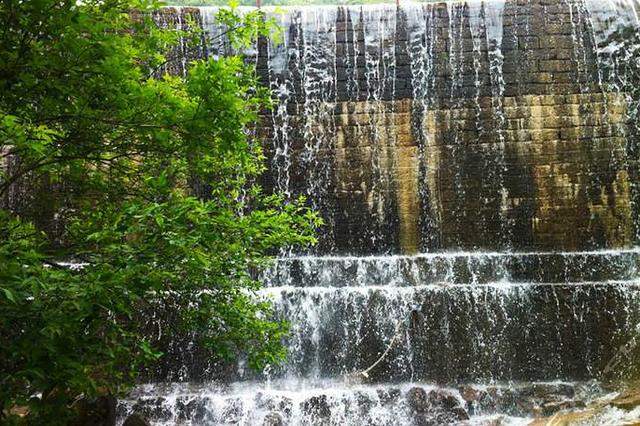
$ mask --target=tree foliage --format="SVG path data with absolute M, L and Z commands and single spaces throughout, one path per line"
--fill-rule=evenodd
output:
M 312 244 L 320 219 L 299 200 L 292 202 L 263 192 L 256 183 L 265 166 L 261 146 L 250 131 L 270 97 L 259 85 L 253 69 L 238 56 L 194 61 L 185 77 L 158 73 L 169 60 L 167 55 L 179 40 L 198 42 L 201 34 L 157 28 L 148 14 L 159 5 L 148 0 L 8 0 L 0 3 L 0 196 L 6 200 L 14 187 L 32 182 L 36 194 L 23 203 L 27 208 L 0 211 L 0 419 L 9 420 L 14 409 L 27 406 L 29 424 L 65 424 L 74 414 L 74 400 L 105 394 L 120 394 L 130 388 L 139 370 L 162 357 L 161 349 L 146 331 L 146 314 L 160 306 L 172 308 L 174 324 L 166 333 L 195 332 L 212 357 L 223 359 L 245 354 L 256 369 L 284 357 L 281 341 L 287 325 L 271 321 L 271 306 L 255 296 L 259 285 L 248 271 L 263 267 L 282 246 Z M 227 11 L 220 18 L 239 31 L 229 35 L 238 46 L 274 28 L 256 12 L 240 18 Z M 42 205 L 58 225 L 55 235 L 41 230 Z M 82 267 L 70 267 L 60 261 L 72 257 Z

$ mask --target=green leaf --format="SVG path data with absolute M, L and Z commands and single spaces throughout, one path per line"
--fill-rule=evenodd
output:
M 4 294 L 6 298 L 10 301 L 14 303 L 17 303 L 14 295 L 12 291 L 6 288 L 0 288 Z

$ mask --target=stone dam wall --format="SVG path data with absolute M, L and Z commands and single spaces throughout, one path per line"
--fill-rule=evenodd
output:
M 270 168 L 265 178 L 266 186 L 293 195 L 303 194 L 321 211 L 327 223 L 319 251 L 327 253 L 406 253 L 451 250 L 577 250 L 627 247 L 637 243 L 636 200 L 637 162 L 633 81 L 620 58 L 636 40 L 634 0 L 620 2 L 619 16 L 614 17 L 596 1 L 552 0 L 512 0 L 502 1 L 366 6 L 290 8 L 281 13 L 265 9 L 283 28 L 283 41 L 263 40 L 249 54 L 265 84 L 271 88 L 278 103 L 260 124 L 259 133 L 265 142 Z M 220 33 L 211 8 L 164 11 L 177 23 L 181 14 L 195 14 L 209 34 Z M 215 54 L 226 49 L 223 43 L 210 43 L 205 54 Z
M 241 367 L 216 364 L 198 351 L 193 335 L 163 343 L 167 354 L 161 367 L 149 376 L 150 381 L 255 380 L 339 379 L 373 365 L 393 341 L 397 341 L 369 378 L 374 383 L 415 381 L 455 383 L 635 377 L 638 353 L 636 332 L 640 319 L 638 225 L 638 123 L 640 51 L 639 0 L 495 0 L 446 3 L 287 8 L 282 12 L 263 10 L 282 27 L 282 40 L 263 39 L 245 52 L 276 101 L 255 128 L 265 147 L 268 169 L 263 182 L 267 188 L 294 197 L 303 194 L 327 221 L 314 253 L 286 252 L 259 278 L 265 287 L 258 293 L 273 302 L 276 316 L 291 323 L 291 334 L 284 340 L 289 354 L 285 364 L 256 375 Z M 201 56 L 230 54 L 212 8 L 162 10 L 157 20 L 168 25 L 185 25 L 187 13 L 206 31 Z M 167 72 L 182 73 L 194 52 L 181 46 Z M 152 321 L 160 332 L 168 320 L 161 315 Z

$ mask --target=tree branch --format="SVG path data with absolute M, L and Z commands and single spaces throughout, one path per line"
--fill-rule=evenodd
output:
M 401 321 L 396 324 L 395 332 L 387 347 L 380 357 L 370 366 L 364 370 L 349 374 L 345 376 L 348 381 L 360 382 L 361 381 L 369 378 L 369 373 L 377 367 L 388 355 L 399 340 L 400 337 L 404 331 L 404 327 L 415 311 L 412 311 L 408 317 Z

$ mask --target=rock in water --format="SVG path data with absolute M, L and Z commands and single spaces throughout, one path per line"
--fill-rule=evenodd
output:
M 428 398 L 431 405 L 437 406 L 442 408 L 446 410 L 450 410 L 456 407 L 460 406 L 460 402 L 455 396 L 448 392 L 444 390 L 434 390 L 429 393 Z
M 426 413 L 429 409 L 429 399 L 426 391 L 422 388 L 418 387 L 414 387 L 408 391 L 407 396 L 408 403 L 412 410 L 416 413 Z
M 263 426 L 283 426 L 284 422 L 282 416 L 278 413 L 273 412 L 266 415 L 263 421 Z
M 617 397 L 611 403 L 614 407 L 630 411 L 640 406 L 640 391 L 637 389 L 631 389 L 633 390 L 628 390 Z
M 304 412 L 315 420 L 319 421 L 329 419 L 331 415 L 331 411 L 328 403 L 326 395 L 321 395 L 317 396 L 314 396 L 306 400 L 303 405 Z

